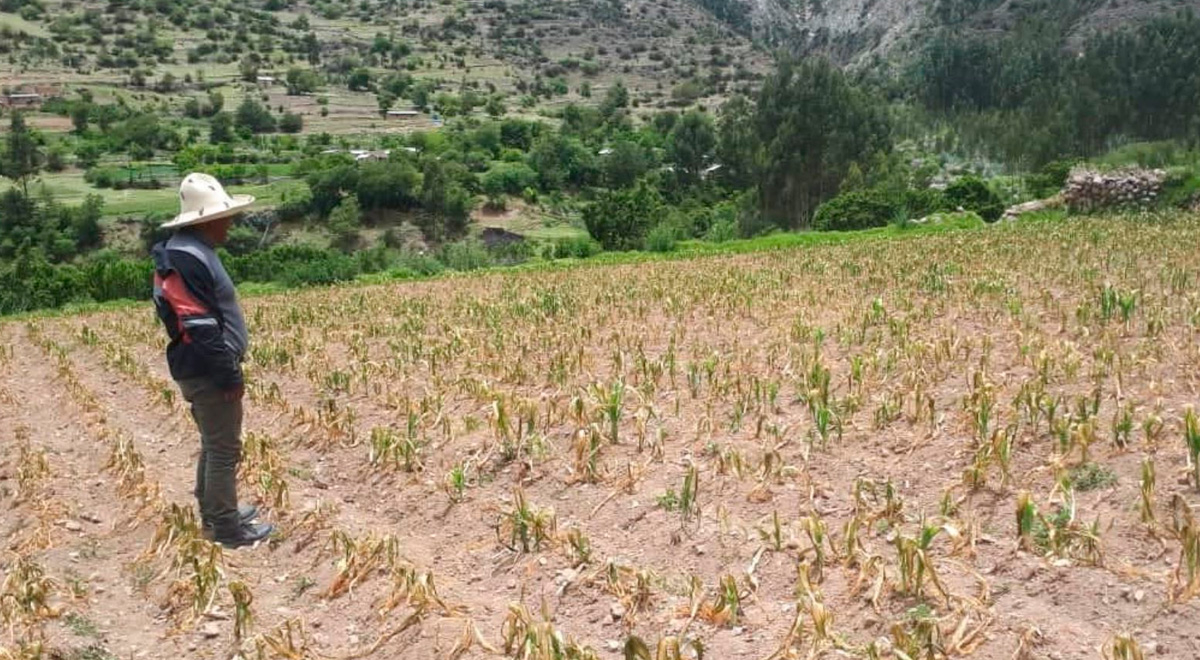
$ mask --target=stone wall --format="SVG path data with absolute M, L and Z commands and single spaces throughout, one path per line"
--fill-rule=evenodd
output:
M 1162 192 L 1167 173 L 1162 170 L 1130 169 L 1108 172 L 1101 172 L 1091 169 L 1081 168 L 1072 171 L 1062 192 L 1062 198 L 1070 210 L 1076 212 L 1087 212 L 1101 209 L 1127 207 L 1145 207 L 1153 203 Z

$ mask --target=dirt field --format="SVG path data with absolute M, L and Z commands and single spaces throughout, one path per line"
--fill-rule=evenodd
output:
M 435 282 L 321 290 L 245 300 L 253 337 L 242 500 L 260 503 L 282 531 L 268 546 L 222 552 L 197 537 L 191 494 L 197 435 L 164 368 L 162 335 L 148 307 L 0 324 L 0 488 L 5 582 L 0 600 L 9 658 L 304 658 L 619 658 L 631 633 L 655 652 L 660 638 L 679 637 L 684 657 L 727 658 L 1094 658 L 1135 643 L 1147 657 L 1200 658 L 1200 532 L 1190 512 L 1200 501 L 1187 447 L 1187 407 L 1197 401 L 1200 219 L 1137 219 L 1006 226 L 936 236 L 686 260 L 449 278 Z

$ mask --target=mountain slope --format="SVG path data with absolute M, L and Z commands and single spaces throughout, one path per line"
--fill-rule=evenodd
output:
M 1106 31 L 1171 11 L 1200 9 L 1200 0 L 691 0 L 735 28 L 765 43 L 803 53 L 822 53 L 843 64 L 862 65 L 878 57 L 893 58 L 919 45 L 924 37 L 941 27 L 987 35 L 1010 29 L 1025 20 L 1054 24 L 1062 31 L 1064 45 L 1076 45 L 1088 34 L 1095 31 Z

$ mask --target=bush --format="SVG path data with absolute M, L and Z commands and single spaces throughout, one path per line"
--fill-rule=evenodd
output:
M 491 257 L 485 246 L 477 240 L 468 239 L 444 245 L 441 252 L 441 261 L 450 269 L 461 271 L 469 271 L 486 267 L 491 264 Z
M 538 174 L 524 162 L 503 162 L 494 164 L 491 168 L 480 177 L 481 186 L 486 195 L 495 196 L 504 194 L 513 195 L 522 195 L 525 190 L 532 189 L 538 184 Z
M 820 205 L 814 217 L 813 228 L 822 231 L 845 231 L 887 226 L 897 213 L 900 206 L 881 190 L 870 189 L 853 191 L 841 194 Z
M 1185 168 L 1171 168 L 1168 173 L 1163 185 L 1163 192 L 1160 200 L 1162 204 L 1175 207 L 1192 207 L 1200 202 L 1200 174 Z
M 551 258 L 556 259 L 577 258 L 582 259 L 591 257 L 603 251 L 602 246 L 590 237 L 582 236 L 574 238 L 561 239 L 552 245 L 550 253 Z
M 656 226 L 646 235 L 645 246 L 647 250 L 660 253 L 671 252 L 676 249 L 676 229 L 665 223 L 661 223 Z
M 110 169 L 93 167 L 85 172 L 84 177 L 85 181 L 97 188 L 112 188 L 120 176 L 119 174 Z
M 656 189 L 643 181 L 634 188 L 603 192 L 596 201 L 584 208 L 583 217 L 589 234 L 607 250 L 620 250 L 641 249 L 652 221 L 662 216 L 664 201 Z
M 995 222 L 1001 217 L 1004 211 L 1004 206 L 999 196 L 987 186 L 986 182 L 976 176 L 969 175 L 959 178 L 947 187 L 944 194 L 948 206 L 953 209 L 960 208 L 978 213 L 986 222 Z
M 1059 193 L 1063 188 L 1075 163 L 1069 160 L 1060 160 L 1048 163 L 1042 167 L 1039 172 L 1026 176 L 1026 185 L 1029 191 L 1034 197 L 1041 198 L 1050 197 Z
M 299 114 L 293 113 L 285 113 L 279 121 L 279 132 L 293 134 L 302 132 L 303 126 L 303 119 Z
M 944 194 L 939 190 L 930 188 L 912 189 L 905 191 L 903 209 L 911 219 L 918 219 L 937 212 L 949 210 Z

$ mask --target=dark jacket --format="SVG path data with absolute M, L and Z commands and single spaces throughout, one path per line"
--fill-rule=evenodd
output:
M 171 375 L 175 380 L 206 378 L 222 389 L 231 389 L 243 384 L 240 365 L 248 346 L 248 336 L 244 319 L 233 284 L 211 245 L 194 232 L 180 231 L 165 241 L 154 246 L 151 252 L 155 267 L 154 278 L 154 300 L 157 313 L 170 338 L 166 353 Z

